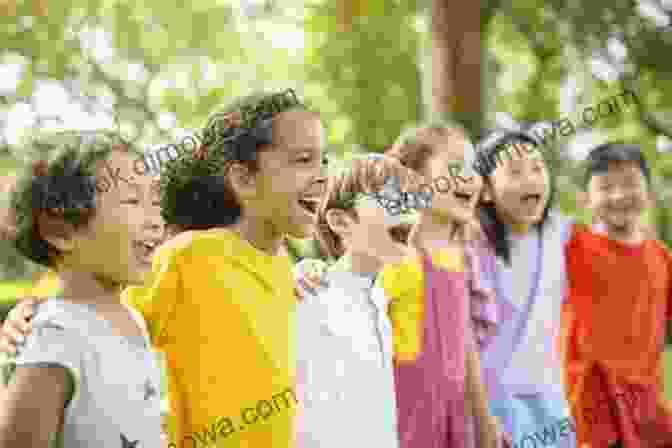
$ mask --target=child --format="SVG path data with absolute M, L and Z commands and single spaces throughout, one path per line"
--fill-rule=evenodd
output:
M 139 297 L 137 305 L 148 320 L 154 344 L 166 352 L 172 412 L 176 419 L 176 445 L 181 446 L 199 439 L 220 446 L 258 447 L 262 446 L 289 447 L 291 442 L 294 393 L 294 320 L 295 294 L 289 259 L 276 255 L 286 235 L 302 238 L 311 234 L 314 225 L 316 206 L 322 192 L 323 180 L 321 176 L 324 130 L 317 115 L 302 108 L 292 91 L 271 95 L 253 95 L 212 116 L 206 127 L 204 146 L 169 163 L 161 176 L 162 214 L 167 224 L 187 231 L 176 236 L 157 250 L 154 266 L 154 280 L 147 295 Z
M 468 170 L 474 158 L 474 150 L 462 130 L 447 126 L 425 126 L 410 131 L 401 137 L 388 153 L 422 175 L 428 185 L 434 185 L 431 206 L 418 211 L 418 219 L 409 236 L 409 243 L 418 250 L 421 258 L 396 267 L 388 266 L 381 276 L 382 285 L 393 300 L 390 313 L 395 331 L 396 377 L 398 396 L 401 442 L 404 447 L 482 446 L 491 448 L 500 439 L 496 422 L 487 411 L 487 398 L 480 376 L 478 349 L 486 346 L 495 330 L 496 317 L 492 302 L 493 291 L 483 288 L 480 282 L 479 267 L 487 265 L 486 253 L 471 243 L 465 244 L 466 232 L 474 218 L 474 209 L 479 198 L 482 182 Z M 417 408 L 417 400 L 426 403 Z
M 7 385 L 0 409 L 0 447 L 114 447 L 125 446 L 160 447 L 160 376 L 142 319 L 118 300 L 121 284 L 139 284 L 149 268 L 148 258 L 150 231 L 157 224 L 158 213 L 152 213 L 149 178 L 132 179 L 132 158 L 127 144 L 114 134 L 102 131 L 80 132 L 62 132 L 37 141 L 34 145 L 51 157 L 33 163 L 13 190 L 4 233 L 24 256 L 57 272 L 63 284 L 63 295 L 41 303 L 32 322 L 33 331 L 7 371 Z
M 166 353 L 171 411 L 175 418 L 175 436 L 169 447 L 197 445 L 252 447 L 264 446 L 289 447 L 292 439 L 291 425 L 294 405 L 294 317 L 295 295 L 290 263 L 287 257 L 277 256 L 286 234 L 303 239 L 312 231 L 324 180 L 321 175 L 324 131 L 318 115 L 302 108 L 291 90 L 277 94 L 255 94 L 241 99 L 211 117 L 205 129 L 203 146 L 167 163 L 161 175 L 161 213 L 171 233 L 181 232 L 157 250 L 150 284 L 145 291 L 137 290 L 127 298 L 143 315 L 148 323 L 152 343 Z
M 596 147 L 588 154 L 584 202 L 600 224 L 592 228 L 578 227 L 566 249 L 568 281 L 566 375 L 568 394 L 577 426 L 577 439 L 583 446 L 594 447 L 618 446 L 628 448 L 672 444 L 672 414 L 663 397 L 663 356 L 666 326 L 671 316 L 672 257 L 664 244 L 643 237 L 639 219 L 650 203 L 651 176 L 639 146 L 619 143 L 607 143 Z
M 323 276 L 328 288 L 318 288 L 315 294 L 306 294 L 297 311 L 297 343 L 298 373 L 300 378 L 299 401 L 306 404 L 300 415 L 297 444 L 301 448 L 319 447 L 366 446 L 385 448 L 398 448 L 391 330 L 387 312 L 387 300 L 374 285 L 375 276 L 385 262 L 399 261 L 405 252 L 403 245 L 393 240 L 391 230 L 400 219 L 389 214 L 370 196 L 382 189 L 387 179 L 395 178 L 406 184 L 412 182 L 414 175 L 393 159 L 368 157 L 354 160 L 349 168 L 339 175 L 330 178 L 327 193 L 318 212 L 318 236 L 325 253 L 337 260 Z M 316 260 L 306 260 L 295 266 L 299 279 L 312 268 L 320 268 Z
M 482 279 L 494 288 L 498 305 L 503 309 L 501 330 L 482 354 L 481 359 L 493 413 L 500 418 L 506 431 L 512 435 L 514 447 L 541 441 L 547 446 L 573 446 L 574 439 L 569 418 L 569 411 L 563 388 L 560 358 L 556 344 L 559 335 L 561 304 L 565 295 L 564 245 L 569 237 L 571 225 L 568 220 L 550 213 L 553 202 L 553 183 L 535 140 L 522 132 L 495 132 L 479 144 L 476 168 L 484 178 L 483 203 L 480 210 L 482 227 L 497 255 L 496 269 L 493 276 Z

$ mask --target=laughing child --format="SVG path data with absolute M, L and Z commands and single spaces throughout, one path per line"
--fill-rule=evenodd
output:
M 293 396 L 295 362 L 294 314 L 296 303 L 289 259 L 277 254 L 286 235 L 302 238 L 310 235 L 314 227 L 316 205 L 321 194 L 324 133 L 319 117 L 301 106 L 291 90 L 278 94 L 247 97 L 211 117 L 203 134 L 207 136 L 202 147 L 167 164 L 161 178 L 162 215 L 166 224 L 184 231 L 159 248 L 154 260 L 153 283 L 148 294 L 135 303 L 148 320 L 153 343 L 166 352 L 172 412 L 176 419 L 176 446 L 204 438 L 215 446 L 263 447 L 287 447 L 291 445 L 294 404 L 287 396 Z
M 588 154 L 584 201 L 599 223 L 594 228 L 578 227 L 566 249 L 568 280 L 566 366 L 567 391 L 576 421 L 578 442 L 587 447 L 621 447 L 630 448 L 668 446 L 672 443 L 672 413 L 663 396 L 663 356 L 666 327 L 671 318 L 672 258 L 669 250 L 661 243 L 644 237 L 639 223 L 641 215 L 650 204 L 651 175 L 640 148 L 632 144 L 608 143 L 596 147 Z
M 388 153 L 421 175 L 433 191 L 430 206 L 418 209 L 418 217 L 409 237 L 409 245 L 416 248 L 420 255 L 399 266 L 387 266 L 381 277 L 381 282 L 387 294 L 393 299 L 390 314 L 395 334 L 395 372 L 399 413 L 401 447 L 494 447 L 502 438 L 498 433 L 497 422 L 489 413 L 485 388 L 481 381 L 478 351 L 487 345 L 497 328 L 493 292 L 480 284 L 480 268 L 488 263 L 487 253 L 472 242 L 466 240 L 470 223 L 475 219 L 474 210 L 479 199 L 482 181 L 469 170 L 475 158 L 473 147 L 461 129 L 439 125 L 413 129 L 402 135 Z M 421 408 L 416 405 L 418 401 L 425 403 Z
M 0 447 L 115 447 L 124 446 L 161 447 L 160 426 L 159 368 L 149 347 L 149 339 L 143 319 L 119 301 L 121 285 L 142 283 L 142 274 L 150 269 L 144 246 L 149 230 L 158 225 L 158 213 L 153 213 L 148 178 L 131 179 L 134 157 L 126 143 L 114 134 L 102 131 L 80 132 L 69 131 L 35 141 L 37 149 L 46 152 L 25 171 L 13 190 L 4 226 L 4 234 L 25 257 L 57 272 L 63 286 L 62 295 L 45 300 L 36 308 L 31 331 L 20 353 L 6 368 L 6 387 L 0 410 Z M 106 173 L 111 169 L 125 181 L 114 186 Z
M 404 246 L 393 239 L 393 228 L 400 223 L 399 216 L 392 216 L 371 196 L 383 188 L 387 179 L 396 178 L 406 186 L 416 176 L 393 158 L 379 157 L 356 158 L 344 172 L 330 178 L 326 194 L 318 213 L 318 236 L 325 253 L 338 261 L 327 270 L 323 280 L 328 286 L 306 296 L 299 306 L 297 318 L 297 353 L 300 382 L 299 401 L 305 405 L 300 416 L 297 448 L 321 448 L 351 446 L 367 446 L 385 448 L 398 448 L 391 328 L 388 316 L 388 300 L 374 284 L 377 273 L 385 262 L 400 261 L 405 253 Z M 308 261 L 304 261 L 295 266 L 299 277 Z
M 482 228 L 497 256 L 495 275 L 485 279 L 495 291 L 498 308 L 502 310 L 502 323 L 497 335 L 483 352 L 481 358 L 485 381 L 488 385 L 491 408 L 513 439 L 514 446 L 534 442 L 541 437 L 547 447 L 574 447 L 575 439 L 569 418 L 569 407 L 565 397 L 559 348 L 561 306 L 565 296 L 565 269 L 564 247 L 570 236 L 572 225 L 569 219 L 550 212 L 553 202 L 553 182 L 536 140 L 524 133 L 495 131 L 479 144 L 476 169 L 484 177 L 484 188 L 480 210 Z

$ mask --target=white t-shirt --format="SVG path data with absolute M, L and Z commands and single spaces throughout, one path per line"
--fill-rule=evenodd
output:
M 301 407 L 297 416 L 297 448 L 327 448 L 360 447 L 395 448 L 399 446 L 397 428 L 391 326 L 387 314 L 388 301 L 381 288 L 374 287 L 372 278 L 361 277 L 349 272 L 332 270 L 327 274 L 328 288 L 323 288 L 315 295 L 308 295 L 297 307 L 297 393 Z
M 149 339 L 144 327 L 144 339 L 126 338 L 115 333 L 108 321 L 97 316 L 93 308 L 59 299 L 51 299 L 38 305 L 32 322 L 33 330 L 14 361 L 17 366 L 40 365 L 56 365 L 64 367 L 71 373 L 74 383 L 73 394 L 65 409 L 63 430 L 55 444 L 56 447 L 73 448 L 161 448 L 160 372 L 155 355 L 149 348 Z M 142 327 L 145 323 L 133 312 Z

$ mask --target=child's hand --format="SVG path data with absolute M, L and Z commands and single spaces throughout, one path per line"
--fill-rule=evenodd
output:
M 17 346 L 22 344 L 25 340 L 25 336 L 29 335 L 32 330 L 31 323 L 33 316 L 35 306 L 45 299 L 29 298 L 21 301 L 9 312 L 3 326 L 0 336 L 0 352 L 11 355 L 15 355 L 17 351 Z
M 327 286 L 326 279 L 326 264 L 320 260 L 312 260 L 306 259 L 297 264 L 294 269 L 294 277 L 296 284 L 295 290 L 299 300 L 303 300 L 307 294 L 314 295 L 316 294 L 319 288 Z
M 298 286 L 297 291 L 299 299 L 303 301 L 303 292 L 305 291 L 311 294 L 315 294 L 319 286 L 323 285 L 324 281 L 319 273 L 307 273 L 302 277 L 296 279 Z

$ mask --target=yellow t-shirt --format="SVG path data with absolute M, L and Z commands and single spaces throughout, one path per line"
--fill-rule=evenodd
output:
M 386 265 L 380 274 L 379 281 L 390 301 L 388 312 L 392 327 L 394 355 L 398 361 L 414 361 L 420 351 L 422 330 L 424 278 L 419 257 L 408 257 L 404 262 L 393 265 Z M 430 251 L 434 265 L 453 272 L 462 272 L 464 268 L 463 252 L 459 249 L 445 248 Z
M 145 288 L 128 288 L 123 298 L 142 313 L 148 325 L 153 346 L 165 352 L 171 409 L 175 419 L 175 433 L 172 442 L 178 447 L 202 446 L 209 442 L 214 447 L 290 447 L 292 435 L 291 425 L 297 404 L 294 389 L 294 316 L 296 301 L 288 257 L 271 256 L 257 250 L 230 231 L 223 229 L 187 232 L 175 237 L 157 250 L 150 281 Z

